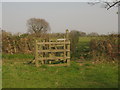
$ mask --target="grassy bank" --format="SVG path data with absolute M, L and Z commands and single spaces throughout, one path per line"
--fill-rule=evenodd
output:
M 117 88 L 118 86 L 118 65 L 116 64 L 108 63 L 94 64 L 90 62 L 85 62 L 82 64 L 78 64 L 74 62 L 71 62 L 71 66 L 67 67 L 52 67 L 44 66 L 38 67 L 38 68 L 33 65 L 27 64 L 27 60 L 29 61 L 29 59 L 26 60 L 14 59 L 16 60 L 12 59 L 10 60 L 4 59 L 3 66 L 3 70 L 2 74 L 3 76 L 3 80 L 2 85 L 3 83 L 3 88 Z

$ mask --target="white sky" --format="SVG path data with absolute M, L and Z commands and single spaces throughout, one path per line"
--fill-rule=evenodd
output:
M 26 21 L 30 18 L 35 17 L 44 19 L 50 23 L 52 33 L 53 32 L 63 32 L 67 29 L 72 30 L 76 30 L 83 31 L 88 33 L 93 32 L 97 32 L 100 34 L 106 34 L 109 32 L 118 32 L 118 15 L 116 14 L 117 10 L 117 8 L 111 8 L 110 10 L 106 10 L 106 9 L 101 7 L 101 5 L 97 5 L 91 6 L 84 2 L 85 3 L 81 2 L 73 3 L 74 2 L 68 3 L 52 3 L 54 2 L 48 3 L 49 2 L 44 3 L 40 2 L 34 3 L 35 2 L 28 3 L 30 2 L 16 3 L 12 2 L 6 3 L 4 2 L 2 6 L 2 16 L 3 14 L 2 21 L 2 28 L 8 31 L 16 33 L 17 32 L 22 32 L 22 33 L 27 31 Z M 1 4 L 0 6 L 1 8 Z
M 105 1 L 109 2 L 114 1 L 116 0 L 0 0 L 2 2 L 94 2 Z
M 2 25 L 2 3 L 0 1 L 0 28 Z

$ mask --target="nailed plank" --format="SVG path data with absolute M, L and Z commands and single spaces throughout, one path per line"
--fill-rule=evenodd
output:
M 69 59 L 71 57 L 42 57 L 44 58 L 39 58 L 39 60 L 46 60 L 51 59 L 49 60 L 54 59 L 52 60 L 59 59 Z
M 68 64 L 47 64 L 47 66 L 68 66 Z
M 64 52 L 65 51 L 70 52 L 70 50 L 66 49 L 56 49 L 58 50 L 54 49 L 56 50 L 51 49 L 49 50 L 40 50 L 37 52 Z
M 70 44 L 70 42 L 68 41 L 66 42 L 40 42 L 36 43 L 39 45 L 40 44 Z

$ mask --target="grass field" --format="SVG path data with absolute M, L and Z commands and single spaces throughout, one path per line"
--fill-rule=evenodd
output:
M 83 62 L 82 64 L 74 63 L 76 62 L 71 62 L 71 65 L 67 67 L 49 67 L 44 65 L 38 68 L 33 65 L 29 64 L 26 63 L 32 59 L 33 58 L 21 59 L 16 58 L 13 56 L 15 58 L 11 59 L 3 59 L 3 65 L 2 69 L 3 69 L 2 73 L 2 77 L 3 81 L 2 80 L 3 88 L 117 88 L 118 86 L 118 65 L 115 63 L 108 63 L 94 64 L 90 61 Z
M 80 36 L 79 41 L 77 45 L 76 53 L 74 55 L 74 60 L 77 59 L 81 58 L 79 57 L 84 57 L 86 59 L 90 59 L 90 55 L 88 55 L 89 50 L 90 52 L 89 44 L 90 40 L 94 38 L 97 38 L 95 37 L 81 37 Z M 72 55 L 71 54 L 71 56 L 72 56 Z

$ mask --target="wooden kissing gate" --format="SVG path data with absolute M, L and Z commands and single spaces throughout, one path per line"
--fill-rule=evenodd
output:
M 35 64 L 37 67 L 43 64 L 45 64 L 51 66 L 66 66 L 70 65 L 70 41 L 68 37 L 69 37 L 69 32 L 70 31 L 66 30 L 66 36 L 62 39 L 49 39 L 48 41 L 42 40 L 36 40 L 35 43 Z

